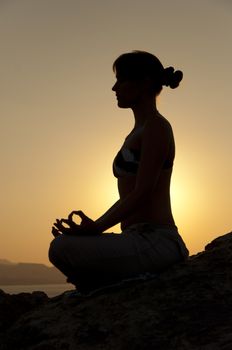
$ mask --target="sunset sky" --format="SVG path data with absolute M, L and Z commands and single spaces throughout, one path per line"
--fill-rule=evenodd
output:
M 176 141 L 176 157 L 171 187 L 173 213 L 179 230 L 192 254 L 202 251 L 208 242 L 232 229 L 232 192 L 231 188 L 232 170 L 232 99 L 231 95 L 232 75 L 232 1 L 226 0 L 15 0 L 0 0 L 0 38 L 1 48 L 0 69 L 1 127 L 0 131 L 1 183 L 1 205 L 0 258 L 18 262 L 35 262 L 48 264 L 47 251 L 52 238 L 50 231 L 55 219 L 67 216 L 72 209 L 83 209 L 91 218 L 96 219 L 118 199 L 116 181 L 112 173 L 112 160 L 133 125 L 132 111 L 118 108 L 111 88 L 115 80 L 111 64 L 119 54 L 137 49 L 148 51 L 158 56 L 165 66 L 173 66 L 184 71 L 184 80 L 177 90 L 164 89 L 158 101 L 158 109 L 172 124 Z M 119 226 L 114 229 L 119 233 Z

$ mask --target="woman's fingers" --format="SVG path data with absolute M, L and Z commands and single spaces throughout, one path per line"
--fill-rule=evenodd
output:
M 65 224 L 69 226 L 71 228 L 73 228 L 78 225 L 74 223 L 76 222 L 71 221 L 73 220 L 67 219 L 61 219 L 60 222 L 64 228 L 63 224 Z
M 69 214 L 68 219 L 69 220 L 73 221 L 73 216 L 76 215 L 80 217 L 82 220 L 85 215 L 81 210 L 77 210 L 79 211 L 73 211 Z
M 70 222 L 74 222 L 73 220 L 73 216 L 76 215 L 80 217 L 81 219 L 81 225 L 85 225 L 89 224 L 93 222 L 92 218 L 91 220 L 87 215 L 85 215 L 83 211 L 79 210 L 77 211 L 73 211 L 69 214 L 68 219 Z
M 57 228 L 57 229 L 62 231 L 63 227 L 64 228 L 60 220 L 56 219 L 56 222 L 52 225 L 56 226 L 54 227 Z
M 60 234 L 59 230 L 57 229 L 53 226 L 52 229 L 52 233 L 54 237 L 58 237 Z
M 56 219 L 56 221 L 53 225 L 52 232 L 53 235 L 57 235 L 55 237 L 62 233 L 62 234 L 66 234 L 73 235 L 80 233 L 79 232 L 80 225 L 78 225 L 69 219 L 62 219 L 60 220 Z M 63 225 L 65 224 L 66 226 Z
M 79 210 L 75 211 L 73 211 L 69 214 L 68 219 L 61 218 L 60 220 L 56 219 L 56 221 L 53 225 L 52 229 L 52 233 L 56 238 L 60 233 L 65 234 L 74 235 L 84 233 L 82 228 L 89 224 L 93 223 L 93 220 L 86 216 L 83 211 Z M 81 219 L 81 225 L 76 224 L 73 220 L 73 215 L 78 215 Z
M 66 233 L 67 230 L 70 230 L 70 228 L 65 227 L 62 222 L 63 219 L 61 220 L 56 219 L 56 221 L 53 225 L 56 229 L 62 233 Z

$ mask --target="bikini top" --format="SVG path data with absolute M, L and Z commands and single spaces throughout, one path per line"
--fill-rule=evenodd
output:
M 139 166 L 140 158 L 140 151 L 136 150 L 132 150 L 124 146 L 123 146 L 117 154 L 114 160 L 113 165 L 113 173 L 116 178 L 136 175 Z M 173 165 L 173 158 L 172 156 L 168 158 L 167 158 L 164 163 L 163 165 L 163 169 L 170 169 Z

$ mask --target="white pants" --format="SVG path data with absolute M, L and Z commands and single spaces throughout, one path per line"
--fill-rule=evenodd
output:
M 61 235 L 55 238 L 51 243 L 49 251 L 49 259 L 56 267 L 68 277 L 68 281 L 76 285 L 78 289 L 85 288 L 92 288 L 117 282 L 125 279 L 137 277 L 143 274 L 149 273 L 153 274 L 163 270 L 175 263 L 187 259 L 189 253 L 176 227 L 159 226 L 149 223 L 135 224 L 124 230 L 121 234 L 109 233 L 104 233 L 98 236 L 81 236 Z

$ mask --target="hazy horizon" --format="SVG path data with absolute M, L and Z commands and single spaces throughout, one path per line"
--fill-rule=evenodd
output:
M 133 123 L 132 112 L 118 108 L 111 88 L 115 80 L 111 65 L 119 54 L 136 49 L 145 50 L 157 55 L 165 66 L 172 66 L 184 72 L 184 79 L 177 90 L 164 89 L 158 101 L 158 109 L 171 123 L 175 134 L 176 152 L 171 189 L 173 213 L 178 228 L 192 254 L 202 251 L 207 243 L 218 236 L 231 231 L 231 219 L 232 197 L 231 189 L 232 167 L 231 160 L 232 140 L 231 136 L 232 124 L 231 74 L 232 51 L 231 43 L 232 25 L 232 4 L 228 1 L 204 0 L 161 0 L 88 1 L 84 0 L 10 0 L 0 2 L 0 36 L 2 49 L 0 62 L 1 84 L 1 142 L 0 153 L 2 170 L 1 181 L 1 239 L 0 258 L 18 262 L 35 262 L 49 265 L 47 253 L 52 236 L 50 230 L 55 219 L 66 216 L 74 209 L 81 209 L 94 220 L 101 215 L 118 199 L 116 181 L 112 173 L 112 161 Z
M 0 265 L 10 265 L 14 264 L 12 265 L 19 264 L 36 264 L 41 265 L 39 264 L 44 265 L 50 267 L 51 267 L 50 264 L 36 262 L 24 261 L 13 261 L 6 259 L 2 259 L 0 256 Z

